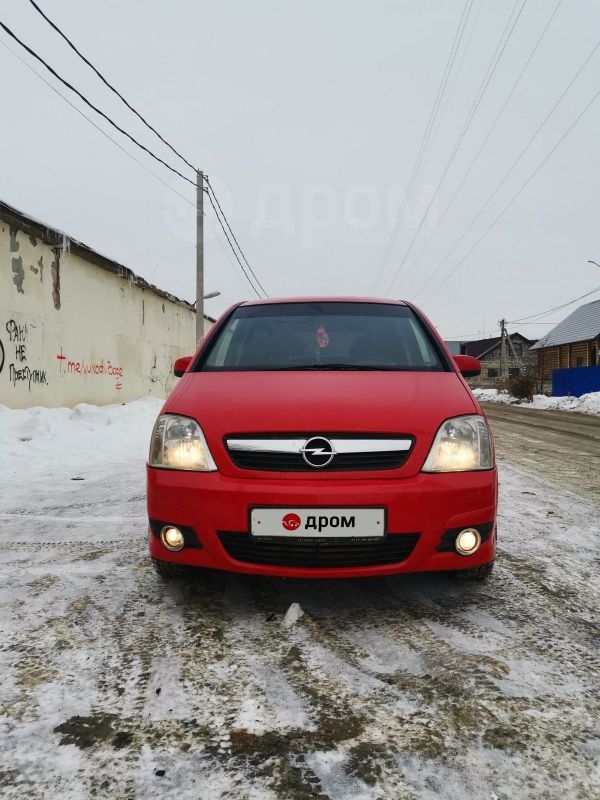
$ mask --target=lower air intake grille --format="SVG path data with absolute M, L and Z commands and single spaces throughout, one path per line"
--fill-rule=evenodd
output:
M 407 559 L 413 550 L 419 538 L 420 533 L 391 534 L 380 540 L 374 541 L 357 541 L 328 538 L 308 542 L 293 539 L 262 541 L 253 540 L 247 533 L 227 532 L 217 532 L 221 543 L 230 557 L 241 562 L 285 567 L 324 568 L 332 568 L 374 566 L 399 563 Z
M 300 454 L 247 452 L 230 450 L 229 453 L 235 465 L 243 469 L 292 472 L 341 471 L 351 471 L 396 469 L 404 464 L 408 456 L 408 452 L 374 452 L 337 454 L 329 465 L 317 471 L 306 463 Z

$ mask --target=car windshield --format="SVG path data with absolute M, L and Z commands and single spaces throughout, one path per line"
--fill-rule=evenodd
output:
M 432 337 L 409 307 L 395 304 L 348 302 L 299 302 L 236 307 L 195 367 L 195 371 L 288 370 L 376 370 L 439 371 L 447 369 Z

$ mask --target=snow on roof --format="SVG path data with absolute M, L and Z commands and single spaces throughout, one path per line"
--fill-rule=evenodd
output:
M 600 299 L 581 306 L 555 327 L 541 340 L 537 342 L 531 349 L 537 349 L 576 342 L 593 340 L 600 335 Z

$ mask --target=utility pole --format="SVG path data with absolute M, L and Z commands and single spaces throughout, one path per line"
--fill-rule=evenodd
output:
M 204 180 L 203 171 L 197 170 L 197 210 L 196 273 L 196 340 L 198 346 L 204 337 L 204 214 L 203 210 L 204 190 Z
M 500 384 L 502 384 L 504 377 L 504 366 L 506 362 L 505 338 L 506 336 L 506 321 L 504 318 L 499 321 L 501 332 L 500 351 L 499 372 L 499 376 Z

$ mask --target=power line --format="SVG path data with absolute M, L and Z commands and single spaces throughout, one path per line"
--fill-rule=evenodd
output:
M 100 79 L 143 123 L 151 131 L 176 155 L 189 167 L 195 171 L 198 169 L 192 164 L 151 125 L 123 96 L 86 57 L 82 53 L 64 32 L 51 20 L 34 0 L 28 0 L 34 8 L 43 18 L 63 39 L 68 45 Z
M 127 150 L 115 139 L 98 125 L 80 109 L 75 105 L 42 75 L 6 43 L 0 38 L 0 43 L 26 67 L 34 74 L 50 89 L 56 94 L 74 110 L 88 122 L 99 132 L 130 158 L 169 190 L 174 193 L 190 206 L 196 210 L 196 204 L 186 197 L 165 181 L 161 177 L 151 170 L 146 165 Z M 235 268 L 235 265 L 224 245 L 220 236 L 210 217 L 206 215 L 216 239 L 230 264 Z
M 205 190 L 214 212 L 233 253 L 239 265 L 252 289 L 259 299 L 262 299 L 261 295 L 254 285 L 243 264 L 238 255 L 228 234 L 225 226 L 220 216 L 212 196 L 208 190 Z
M 380 280 L 389 260 L 394 243 L 403 221 L 405 211 L 414 188 L 432 132 L 448 82 L 473 4 L 474 0 L 466 0 L 442 76 L 426 126 L 412 171 L 409 179 L 409 183 L 398 215 L 384 254 L 371 288 L 372 293 Z
M 545 315 L 564 308 L 599 291 L 600 291 L 600 285 L 594 289 L 565 303 L 547 310 L 521 318 L 512 320 L 507 320 L 505 324 L 533 325 L 537 326 L 542 325 L 554 325 L 559 324 L 559 321 L 538 320 L 533 322 L 527 321 L 537 317 L 545 316 Z M 446 340 L 453 340 L 466 339 L 466 337 L 478 335 L 482 333 L 487 334 L 500 332 L 501 328 L 489 331 L 479 331 L 458 335 L 451 335 L 443 337 Z
M 28 69 L 34 74 L 49 88 L 89 123 L 99 132 L 142 168 L 168 189 L 177 195 L 187 203 L 195 208 L 195 203 L 187 198 L 153 171 L 145 164 L 122 146 L 117 140 L 112 137 L 98 125 L 54 86 L 40 73 L 33 67 L 5 42 L 0 38 L 0 44 L 4 47 Z
M 237 269 L 236 265 L 232 259 L 229 250 L 227 250 L 225 244 L 224 244 L 220 235 L 210 216 L 205 214 L 206 218 L 208 221 L 215 236 L 215 238 L 219 244 L 225 256 L 236 273 L 237 273 Z M 243 284 L 242 275 L 238 275 L 238 276 Z
M 536 317 L 544 316 L 544 315 L 564 308 L 599 291 L 600 291 L 600 286 L 564 304 L 552 308 L 545 311 L 534 314 L 515 320 L 508 320 L 509 324 L 551 324 L 549 323 L 544 323 L 540 322 L 532 323 L 525 323 L 524 320 L 530 320 Z
M 77 95 L 84 103 L 107 121 L 117 130 L 128 138 L 137 146 L 148 154 L 158 162 L 187 182 L 195 187 L 195 182 L 191 180 L 158 156 L 134 137 L 118 125 L 106 114 L 88 100 L 87 97 L 66 80 L 59 75 L 46 61 L 20 39 L 5 23 L 0 20 L 0 27 L 25 50 L 38 61 L 56 78 L 66 87 Z
M 498 215 L 494 219 L 474 244 L 458 262 L 446 277 L 427 297 L 424 302 L 427 302 L 450 278 L 471 254 L 490 231 L 496 224 L 540 170 L 593 104 L 597 100 L 600 95 L 600 89 L 599 89 L 547 154 Z
M 250 271 L 256 283 L 265 295 L 267 297 L 269 296 L 267 291 L 265 290 L 255 273 L 248 261 L 233 231 L 221 206 L 207 175 L 203 177 L 207 185 L 209 194 L 212 193 L 212 196 L 218 207 L 220 213 L 246 265 Z
M 91 61 L 84 55 L 64 32 L 51 20 L 34 0 L 29 0 L 30 4 L 43 18 L 63 39 L 68 45 L 98 77 L 144 124 L 151 131 L 176 155 L 188 166 L 196 172 L 197 168 L 187 159 L 155 129 L 127 100 L 105 77 Z M 219 210 L 236 245 L 244 261 L 248 267 L 257 284 L 268 297 L 266 292 L 252 269 L 233 231 L 207 178 L 204 178 L 218 206 Z
M 380 280 L 389 260 L 394 243 L 402 224 L 407 206 L 417 180 L 426 151 L 430 141 L 433 129 L 448 82 L 473 4 L 473 0 L 466 0 L 461 17 L 443 73 L 441 82 L 436 95 L 421 142 L 417 156 L 409 180 L 402 204 L 384 254 L 371 288 L 372 293 Z
M 558 0 L 556 5 L 534 46 L 500 109 L 475 155 L 459 183 L 453 195 L 442 214 L 437 221 L 435 226 L 418 255 L 411 265 L 410 271 L 414 270 L 435 234 L 449 211 L 462 187 L 470 174 L 480 155 L 497 125 L 508 104 L 521 81 L 527 69 L 539 47 L 549 27 L 557 13 L 563 0 Z
M 475 216 L 462 234 L 435 269 L 425 281 L 417 290 L 417 295 L 426 286 L 439 271 L 447 260 L 460 244 L 491 202 L 522 158 L 538 136 L 558 106 L 564 98 L 600 46 L 600 39 L 590 52 L 560 95 L 552 106 L 527 143 L 487 199 L 479 211 Z
M 447 109 L 450 102 L 467 53 L 468 53 L 472 39 L 484 6 L 485 0 L 480 0 L 479 4 L 466 41 L 462 50 L 461 55 L 442 103 L 440 112 L 431 135 L 430 149 L 434 147 L 437 136 L 439 132 Z
M 460 335 L 453 335 L 442 337 L 447 341 L 453 340 L 457 341 L 459 340 L 466 339 L 471 336 L 477 336 L 481 334 L 484 334 L 482 338 L 484 339 L 488 338 L 492 338 L 485 335 L 486 334 L 490 334 L 500 332 L 500 328 L 489 331 L 478 331 Z
M 497 328 L 489 331 L 479 331 L 458 335 L 449 335 L 443 337 L 445 341 L 452 340 L 456 341 L 461 340 L 466 340 L 470 337 L 479 336 L 483 333 L 482 339 L 494 338 L 485 334 L 490 334 L 499 333 L 501 329 Z M 555 325 L 559 322 L 554 321 L 524 322 L 518 321 L 507 321 L 507 324 L 513 324 L 517 322 L 521 325 Z
M 85 103 L 114 127 L 128 138 L 135 144 L 173 172 L 193 186 L 196 186 L 195 182 L 191 180 L 181 173 L 155 154 L 113 121 L 111 118 L 94 105 L 78 90 L 61 76 L 40 56 L 31 48 L 26 45 L 23 41 L 0 20 L 0 25 L 14 40 L 37 60 L 56 78 L 64 85 L 80 97 Z M 94 71 L 101 79 L 105 83 L 119 95 L 125 104 L 153 130 L 161 140 L 168 144 L 158 132 L 154 130 L 128 102 L 109 84 L 99 72 L 77 49 L 51 21 L 46 17 L 38 6 L 30 0 L 30 1 L 48 22 L 67 40 L 69 44 L 83 59 Z M 94 123 L 73 104 L 68 103 L 74 108 L 92 124 L 105 135 L 124 152 L 146 169 L 151 174 L 167 186 L 169 186 L 150 170 L 147 169 L 141 162 L 136 159 L 126 150 Z M 241 267 L 252 289 L 258 294 L 246 271 L 240 261 L 233 245 L 215 209 L 215 213 L 219 221 L 234 255 Z M 266 295 L 268 296 L 266 292 L 256 277 L 245 256 L 224 214 L 222 215 L 241 253 L 257 283 Z M 196 207 L 193 203 L 171 187 L 167 187 L 170 188 L 187 202 Z M 64 96 L 49 83 L 45 81 L 49 86 L 68 102 Z M 35 74 L 43 80 L 42 76 L 37 71 L 33 70 Z M 191 168 L 195 169 L 190 163 L 186 161 Z M 27 66 L 26 62 L 21 59 Z
M 433 204 L 444 182 L 458 151 L 483 98 L 515 28 L 528 0 L 516 0 L 515 4 L 499 40 L 497 45 L 464 124 L 447 162 L 439 182 L 420 221 L 416 231 L 388 288 L 390 294 L 402 271 L 402 270 Z M 521 7 L 516 12 L 520 1 Z

